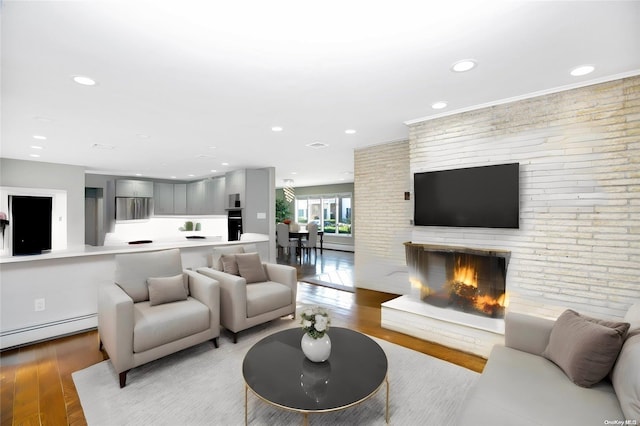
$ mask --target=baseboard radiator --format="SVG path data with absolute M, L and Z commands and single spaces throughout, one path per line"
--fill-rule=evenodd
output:
M 52 339 L 97 328 L 97 313 L 95 313 L 35 325 L 26 327 L 3 331 L 0 334 L 0 350 L 4 350 Z

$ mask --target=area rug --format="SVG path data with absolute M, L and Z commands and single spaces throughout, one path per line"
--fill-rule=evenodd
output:
M 228 335 L 223 332 L 217 350 L 210 341 L 134 369 L 128 374 L 126 388 L 119 389 L 118 377 L 108 360 L 74 373 L 73 378 L 88 425 L 244 425 L 244 385 L 241 369 L 243 358 L 252 345 L 265 336 L 283 329 L 298 326 L 298 321 L 281 319 L 254 328 L 239 335 L 238 344 L 233 344 Z M 386 353 L 389 364 L 390 402 L 390 423 L 397 425 L 439 425 L 453 422 L 467 392 L 480 375 L 475 372 L 374 337 Z M 337 412 L 309 415 L 310 425 L 385 425 L 385 392 L 383 387 L 375 396 L 356 406 Z M 302 415 L 275 408 L 249 393 L 249 425 L 302 425 Z

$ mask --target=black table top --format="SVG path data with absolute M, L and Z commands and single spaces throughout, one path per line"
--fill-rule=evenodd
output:
M 300 328 L 288 329 L 271 335 L 256 343 L 246 354 L 243 364 L 243 374 L 246 384 L 259 397 L 275 405 L 303 412 L 318 412 L 335 410 L 353 405 L 369 397 L 381 387 L 387 374 L 388 363 L 385 353 L 379 345 L 366 335 L 345 328 L 331 327 L 328 332 L 332 345 L 331 354 L 328 360 L 322 363 L 315 363 L 307 360 L 301 349 L 301 339 L 304 333 Z

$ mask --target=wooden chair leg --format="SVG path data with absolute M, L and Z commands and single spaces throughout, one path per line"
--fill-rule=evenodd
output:
M 120 388 L 124 388 L 126 384 L 126 379 L 127 373 L 131 370 L 126 370 L 126 371 L 119 373 L 119 380 Z

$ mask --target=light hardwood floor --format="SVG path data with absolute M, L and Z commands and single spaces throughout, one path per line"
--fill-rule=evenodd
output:
M 107 359 L 107 355 L 98 349 L 98 335 L 96 330 L 6 351 L 0 355 L 1 389 L 1 413 L 2 425 L 85 425 L 86 421 L 70 374 Z M 381 328 L 380 323 L 380 304 L 396 295 L 361 289 L 357 289 L 352 293 L 321 286 L 299 282 L 298 302 L 331 306 L 331 315 L 354 329 L 462 366 L 478 372 L 482 371 L 487 360 L 399 333 Z M 297 267 L 299 279 L 340 265 L 339 269 L 353 268 L 353 254 L 326 250 L 314 264 L 299 265 L 292 261 L 292 265 Z M 279 262 L 286 263 L 286 259 Z

